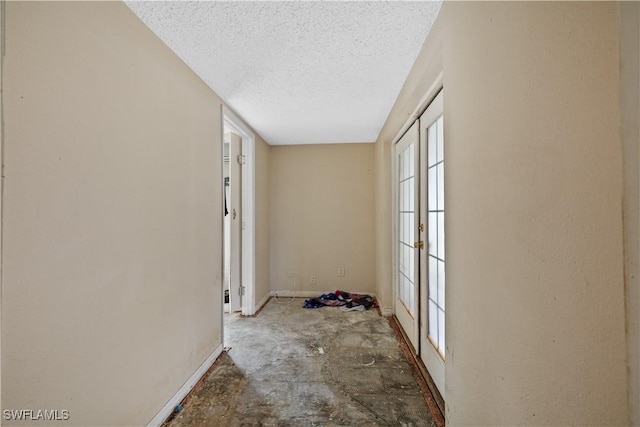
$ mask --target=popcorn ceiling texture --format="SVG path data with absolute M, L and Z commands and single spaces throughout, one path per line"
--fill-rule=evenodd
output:
M 441 2 L 186 2 L 126 1 L 134 13 L 271 145 L 359 142 L 375 141 L 440 8 Z

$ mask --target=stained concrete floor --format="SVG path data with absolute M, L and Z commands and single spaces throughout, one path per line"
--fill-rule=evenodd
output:
M 167 424 L 172 427 L 204 425 L 211 426 L 431 426 L 435 424 L 410 366 L 388 321 L 374 310 L 362 312 L 343 312 L 335 307 L 312 309 L 301 308 L 305 299 L 279 298 L 270 300 L 261 312 L 253 318 L 225 314 L 225 346 L 230 347 L 177 415 Z

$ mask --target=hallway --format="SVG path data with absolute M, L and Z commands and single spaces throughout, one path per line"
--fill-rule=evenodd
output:
M 431 417 L 388 318 L 398 318 L 407 338 L 419 352 L 448 426 L 640 425 L 640 2 L 443 2 L 435 15 L 438 2 L 267 2 L 0 1 L 0 158 L 3 168 L 0 202 L 0 374 L 2 425 L 42 424 L 40 413 L 66 426 L 161 426 L 196 383 L 204 385 L 173 422 L 226 425 L 430 425 Z M 224 322 L 224 222 L 235 210 L 243 257 L 237 289 L 245 316 Z M 376 296 L 380 312 L 343 313 L 333 309 L 304 310 L 300 299 L 339 289 Z M 224 158 L 241 166 L 240 205 L 225 210 Z M 224 131 L 231 120 L 248 140 L 241 154 L 224 153 Z M 188 33 L 195 37 L 182 45 L 195 61 L 180 57 L 175 41 Z M 223 52 L 208 62 L 200 52 Z M 153 23 L 165 26 L 167 33 L 156 34 Z M 369 77 L 370 89 L 354 91 Z
M 304 310 L 302 298 L 273 298 L 257 316 L 252 318 L 231 314 L 225 314 L 225 344 L 227 348 L 203 383 L 186 403 L 181 413 L 167 424 L 172 427 L 202 425 L 234 426 L 241 425 L 281 426 L 286 425 L 379 425 L 434 426 L 433 419 L 410 366 L 387 319 L 378 315 L 376 310 L 361 312 L 342 312 L 336 307 Z

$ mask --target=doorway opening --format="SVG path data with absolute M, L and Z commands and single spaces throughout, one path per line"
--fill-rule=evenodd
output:
M 223 313 L 238 312 L 247 316 L 255 314 L 255 259 L 254 255 L 255 241 L 255 180 L 255 137 L 253 133 L 234 112 L 223 106 L 223 153 L 222 160 L 224 209 L 223 232 Z
M 237 134 L 225 128 L 223 143 L 223 166 L 225 207 L 224 218 L 224 256 L 223 273 L 224 313 L 234 313 L 242 310 L 242 268 L 241 249 L 242 243 L 241 234 L 242 214 L 241 203 L 242 185 L 240 165 L 238 159 L 242 152 L 242 138 Z

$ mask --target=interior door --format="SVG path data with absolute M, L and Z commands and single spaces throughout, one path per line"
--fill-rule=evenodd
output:
M 229 296 L 230 312 L 240 311 L 242 306 L 242 270 L 241 266 L 242 240 L 242 219 L 241 202 L 242 180 L 241 166 L 239 159 L 242 154 L 242 140 L 240 136 L 230 132 L 229 144 L 230 190 L 229 207 L 228 209 L 230 217 L 230 287 Z
M 395 146 L 396 200 L 395 204 L 396 238 L 395 246 L 396 250 L 395 277 L 396 281 L 395 312 L 397 318 L 414 348 L 418 350 L 418 282 L 419 276 L 417 267 L 420 242 L 416 240 L 418 225 L 418 194 L 419 148 L 418 123 L 416 122 L 404 135 Z
M 445 400 L 445 383 L 445 233 L 444 162 L 443 95 L 441 91 L 420 118 L 420 144 L 422 156 L 420 170 L 421 174 L 420 185 L 420 216 L 426 225 L 421 237 L 426 237 L 427 243 L 420 255 L 420 356 L 440 393 Z

